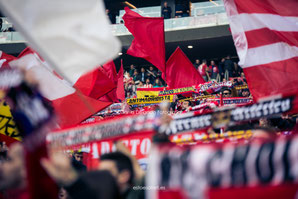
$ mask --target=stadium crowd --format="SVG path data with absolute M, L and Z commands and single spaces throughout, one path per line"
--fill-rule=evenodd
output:
M 214 80 L 217 82 L 226 82 L 231 80 L 234 86 L 243 85 L 247 85 L 246 79 L 242 69 L 237 63 L 232 61 L 230 56 L 221 59 L 217 64 L 213 59 L 209 62 L 205 59 L 202 60 L 196 59 L 193 65 L 206 82 Z M 132 98 L 136 97 L 136 92 L 137 88 L 150 88 L 167 87 L 166 83 L 162 78 L 162 73 L 158 69 L 151 65 L 147 68 L 142 66 L 143 67 L 137 67 L 135 64 L 130 65 L 130 69 L 125 72 L 124 77 L 125 90 L 126 94 L 126 98 Z M 240 96 L 244 96 L 240 93 L 233 97 Z M 247 88 L 244 92 L 250 92 Z M 243 95 L 246 97 L 249 93 Z

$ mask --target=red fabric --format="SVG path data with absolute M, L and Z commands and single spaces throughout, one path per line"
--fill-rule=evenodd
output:
M 26 155 L 25 153 L 26 161 L 27 178 L 28 184 L 28 190 L 30 195 L 30 199 L 56 199 L 58 195 L 58 187 L 55 182 L 51 179 L 47 173 L 43 168 L 40 163 L 41 158 L 46 158 L 47 156 L 47 147 L 45 143 L 39 147 L 35 148 L 32 152 L 31 150 L 26 150 Z
M 111 79 L 117 87 L 118 77 L 115 65 L 113 61 L 107 62 L 109 63 L 104 64 L 101 70 L 102 71 L 107 75 L 110 81 Z M 119 102 L 119 101 L 117 97 L 117 88 L 115 88 L 113 89 L 105 95 L 99 98 L 99 101 L 106 102 L 110 102 L 115 103 Z
M 6 145 L 9 147 L 12 143 L 17 142 L 19 141 L 9 136 L 4 135 L 0 133 L 0 141 L 2 142 L 6 142 Z
M 59 118 L 59 123 L 61 127 L 66 127 L 74 125 L 79 123 L 96 113 L 112 104 L 109 102 L 100 102 L 92 98 L 83 95 L 78 93 L 78 91 L 76 91 L 76 92 L 65 97 L 54 100 L 52 102 L 56 112 Z M 89 103 L 88 104 L 83 101 L 84 100 Z
M 123 80 L 124 82 L 123 69 L 123 64 L 121 59 L 121 66 L 119 71 L 118 74 L 117 91 L 116 89 L 117 98 L 121 100 L 121 101 L 125 100 L 125 95 L 124 84 Z
M 266 96 L 283 93 L 287 94 L 288 93 L 295 93 L 298 89 L 298 77 L 297 79 L 298 69 L 297 65 L 298 61 L 298 57 L 284 61 L 276 62 L 255 67 L 244 68 L 244 72 L 247 79 L 248 85 L 250 90 L 252 94 L 255 98 L 260 98 Z
M 10 68 L 8 63 L 11 61 L 16 59 L 17 58 L 13 56 L 5 53 L 2 51 L 0 51 L 0 68 L 5 68 L 3 69 L 8 68 Z
M 164 25 L 164 19 L 161 17 L 144 17 L 130 10 L 129 8 L 125 7 L 126 14 L 123 17 L 124 23 L 127 28 L 132 34 L 134 38 L 130 47 L 127 52 L 127 54 L 137 57 L 144 58 L 158 68 L 161 72 L 165 72 L 165 48 Z
M 248 46 L 250 46 L 250 48 L 254 48 L 257 47 L 274 43 L 283 42 L 284 42 L 292 46 L 298 46 L 298 32 L 291 32 L 277 31 L 271 30 L 267 28 L 261 28 L 263 29 L 253 30 L 245 32 L 245 35 L 247 39 Z
M 5 194 L 1 195 L 1 192 L 0 195 L 0 199 L 31 199 L 30 196 L 30 195 L 27 189 L 11 189 L 13 190 L 9 190 L 5 191 Z
M 103 70 L 104 68 L 105 73 L 109 79 L 113 81 L 116 86 L 117 84 L 117 79 L 118 81 L 117 74 L 117 73 L 115 65 L 113 61 L 111 61 L 103 65 Z
M 101 70 L 97 69 L 93 70 L 93 71 L 81 76 L 75 84 L 74 87 L 78 89 L 84 94 L 95 99 L 97 99 L 109 92 L 116 87 L 116 86 L 113 81 L 106 76 Z
M 298 17 L 297 8 L 298 4 L 298 0 L 279 1 L 281 0 L 265 0 L 261 1 L 255 0 L 246 1 L 238 0 L 224 0 L 228 16 L 238 20 L 232 20 L 230 25 L 232 30 L 234 42 L 247 80 L 250 91 L 255 99 L 278 94 L 287 95 L 291 93 L 295 93 L 298 89 L 298 82 L 297 73 L 298 55 L 294 48 L 298 46 L 298 38 L 297 25 L 293 21 L 285 17 Z M 262 14 L 262 18 L 267 22 L 263 22 L 257 14 Z M 243 27 L 243 34 L 238 33 Z M 250 19 L 249 23 L 246 23 L 245 19 Z
M 297 0 L 289 0 L 285 1 L 277 0 L 261 0 L 263 1 L 257 0 L 251 0 L 247 1 L 239 0 L 234 0 L 238 10 L 239 14 L 244 13 L 260 13 L 275 14 L 283 16 L 297 16 Z
M 223 199 L 221 198 L 236 199 L 240 198 L 243 199 L 262 199 L 266 198 L 275 199 L 291 199 L 295 198 L 298 187 L 298 185 L 296 184 L 283 184 L 285 185 L 273 186 L 262 186 L 252 187 L 238 188 L 216 189 L 210 189 L 208 193 L 208 198 L 211 199 Z
M 168 60 L 166 64 L 166 82 L 170 88 L 181 88 L 200 84 L 205 83 L 204 79 L 201 76 L 190 61 L 179 47 L 178 47 Z
M 58 122 L 61 127 L 66 127 L 76 125 L 80 123 L 89 117 L 103 109 L 112 103 L 108 103 L 100 102 L 81 93 L 77 91 L 67 95 L 60 98 L 55 99 L 51 101 L 57 115 L 59 119 Z M 32 49 L 28 47 L 17 57 L 20 58 L 28 54 L 36 54 L 42 61 L 43 59 Z M 97 94 L 96 91 L 91 94 Z M 51 82 L 47 82 L 45 83 L 51 84 Z M 62 82 L 61 86 L 65 86 Z M 50 71 L 54 74 L 55 71 Z M 60 78 L 57 76 L 56 74 L 57 78 Z M 56 88 L 59 89 L 59 87 Z

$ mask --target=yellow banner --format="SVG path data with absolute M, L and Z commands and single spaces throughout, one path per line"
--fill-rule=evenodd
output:
M 194 91 L 196 90 L 192 87 L 184 87 L 186 88 L 181 88 L 169 90 L 161 91 L 159 92 L 159 96 L 168 95 L 173 95 L 182 94 L 188 92 Z
M 0 102 L 0 133 L 4 135 L 9 136 L 17 140 L 21 141 L 21 137 L 19 132 L 17 129 L 14 121 L 10 111 L 10 107 L 5 103 L 3 102 L 4 101 Z
M 237 90 L 246 89 L 249 87 L 246 85 L 241 85 L 239 86 L 235 86 L 236 91 Z
M 160 103 L 167 100 L 168 101 L 173 102 L 173 95 L 169 95 L 167 96 L 156 96 L 152 97 L 138 98 L 133 98 L 127 99 L 127 104 L 131 105 L 138 104 L 155 104 Z
M 154 96 L 158 96 L 160 91 L 137 91 L 139 90 L 136 91 L 137 97 L 138 98 L 144 98 Z

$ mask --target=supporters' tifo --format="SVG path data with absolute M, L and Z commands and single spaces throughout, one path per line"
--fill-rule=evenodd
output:
M 297 199 L 298 193 L 298 0 L 215 0 L 156 0 L 148 1 L 70 0 L 66 1 L 56 0 L 0 0 L 0 199 L 210 199 Z

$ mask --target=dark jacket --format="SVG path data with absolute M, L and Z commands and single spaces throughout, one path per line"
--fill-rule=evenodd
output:
M 171 18 L 171 14 L 172 12 L 171 7 L 167 6 L 168 7 L 163 7 L 162 10 L 162 14 L 161 12 L 162 16 L 163 17 L 165 18 L 163 19 L 167 19 Z
M 118 186 L 116 181 L 112 175 L 107 171 L 90 171 L 92 172 L 87 172 L 80 175 L 78 179 L 72 184 L 66 187 L 65 188 L 72 199 L 117 199 L 121 198 Z

